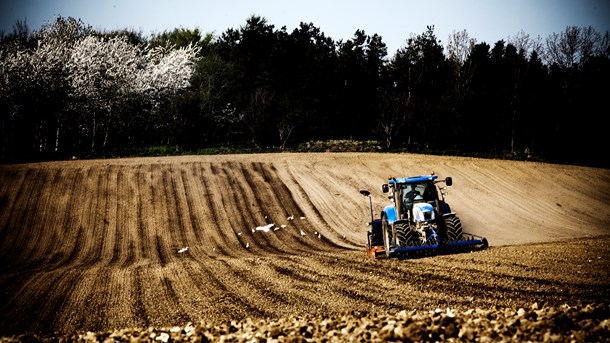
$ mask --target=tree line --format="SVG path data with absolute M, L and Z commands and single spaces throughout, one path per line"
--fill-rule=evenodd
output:
M 0 154 L 3 159 L 50 159 L 130 147 L 175 146 L 178 151 L 239 144 L 263 147 L 290 148 L 307 141 L 339 139 L 379 141 L 384 148 L 459 153 L 504 153 L 519 156 L 537 156 L 554 162 L 607 165 L 603 157 L 606 147 L 603 127 L 610 90 L 610 33 L 600 33 L 589 27 L 569 27 L 544 39 L 521 33 L 490 45 L 470 37 L 466 31 L 454 31 L 444 47 L 430 25 L 422 34 L 410 34 L 402 47 L 390 57 L 381 36 L 357 30 L 351 39 L 335 41 L 311 23 L 302 23 L 290 33 L 285 27 L 277 28 L 262 17 L 252 15 L 241 28 L 230 28 L 218 36 L 203 33 L 198 29 L 177 29 L 145 37 L 139 32 L 126 30 L 99 32 L 77 19 L 60 17 L 32 33 L 25 22 L 17 21 L 11 34 L 0 33 Z

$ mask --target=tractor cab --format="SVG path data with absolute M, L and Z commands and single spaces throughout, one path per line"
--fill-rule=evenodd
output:
M 434 206 L 437 199 L 437 193 L 435 185 L 429 181 L 422 181 L 418 182 L 397 184 L 397 195 L 400 200 L 403 214 L 413 209 L 413 205 L 416 203 L 428 203 Z
M 439 180 L 437 175 L 431 175 L 410 177 L 406 178 L 396 178 L 390 177 L 387 184 L 382 185 L 382 190 L 385 194 L 391 191 L 389 198 L 394 202 L 394 209 L 396 213 L 396 220 L 409 219 L 413 218 L 413 209 L 424 209 L 426 214 L 432 210 L 431 216 L 436 212 L 439 214 L 449 213 L 444 201 L 444 188 L 440 189 L 435 185 L 439 182 L 444 182 L 447 186 L 451 186 L 453 180 L 449 177 L 443 180 Z M 419 204 L 428 204 L 426 205 L 417 205 Z

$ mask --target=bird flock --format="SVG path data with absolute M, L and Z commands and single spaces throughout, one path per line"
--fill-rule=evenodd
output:
M 286 228 L 287 224 L 276 225 L 275 223 L 271 223 L 264 225 L 255 227 L 251 229 L 251 233 L 262 232 L 266 233 L 271 231 L 271 230 L 275 231 Z M 179 249 L 176 253 L 182 254 L 188 251 L 189 247 L 186 246 Z M 314 234 L 318 239 L 322 239 L 322 234 L 315 230 Z M 294 215 L 291 215 L 286 218 L 287 221 L 294 221 L 295 219 Z M 299 229 L 300 236 L 306 236 L 306 232 L 301 229 Z M 245 248 L 248 249 L 251 247 L 248 241 L 244 245 Z M 303 216 L 299 217 L 300 220 L 304 220 L 307 218 Z M 237 235 L 242 236 L 244 232 L 238 232 Z M 269 219 L 266 215 L 264 219 Z M 216 251 L 215 247 L 212 251 Z

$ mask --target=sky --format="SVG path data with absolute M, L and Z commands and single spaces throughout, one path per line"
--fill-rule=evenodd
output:
M 277 29 L 285 25 L 289 33 L 302 22 L 312 23 L 327 36 L 337 41 L 353 38 L 356 30 L 361 29 L 368 35 L 379 34 L 386 45 L 390 57 L 398 49 L 405 46 L 407 39 L 413 34 L 419 35 L 427 31 L 427 26 L 434 25 L 434 33 L 444 47 L 453 32 L 466 30 L 470 37 L 493 46 L 495 42 L 517 36 L 521 31 L 533 38 L 540 36 L 543 40 L 553 33 L 561 33 L 569 26 L 591 26 L 601 33 L 610 32 L 610 0 L 367 0 L 310 0 L 304 1 L 274 0 L 48 0 L 0 0 L 0 29 L 9 34 L 17 20 L 25 20 L 31 30 L 39 30 L 43 24 L 50 22 L 58 16 L 80 19 L 86 24 L 100 31 L 127 29 L 142 32 L 146 38 L 151 34 L 180 28 L 191 29 L 198 28 L 203 32 L 218 36 L 230 28 L 238 29 L 245 25 L 247 18 L 253 15 L 261 16 Z

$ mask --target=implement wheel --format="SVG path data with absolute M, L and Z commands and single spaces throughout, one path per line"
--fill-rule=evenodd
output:
M 385 215 L 382 215 L 382 230 L 383 240 L 384 250 L 387 258 L 391 257 L 390 247 L 392 247 L 391 242 L 393 239 L 390 226 Z

